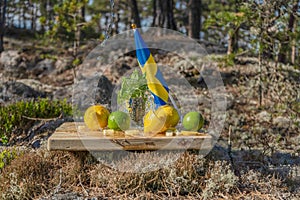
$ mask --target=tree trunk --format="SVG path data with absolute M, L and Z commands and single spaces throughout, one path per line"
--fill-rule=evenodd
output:
M 156 26 L 160 27 L 165 28 L 176 30 L 177 29 L 174 17 L 173 8 L 174 10 L 174 5 L 173 0 L 153 0 L 153 21 L 152 26 Z
M 228 40 L 228 44 L 227 55 L 229 55 L 233 53 L 237 52 L 238 48 L 239 31 L 239 27 L 237 27 L 234 25 L 230 28 L 232 28 L 232 33 L 229 33 L 228 36 L 229 37 Z M 235 13 L 238 13 L 239 11 L 238 6 L 238 2 L 239 1 L 235 0 Z
M 295 36 L 291 36 L 293 32 L 294 33 L 295 32 L 294 25 L 296 22 L 296 18 L 298 10 L 299 0 L 294 0 L 292 11 L 290 14 L 287 28 L 287 32 L 285 41 L 281 41 L 284 42 L 282 46 L 282 50 L 279 55 L 279 61 L 283 63 L 285 63 L 289 62 L 289 59 L 293 57 L 293 48 L 295 48 L 293 42 Z M 292 63 L 292 60 L 291 61 Z
M 289 31 L 292 33 L 296 32 L 297 24 L 297 18 L 295 17 L 297 14 L 298 9 L 300 1 L 299 3 L 298 0 L 295 0 L 294 3 L 292 12 L 290 16 L 289 23 Z M 294 64 L 295 64 L 296 50 L 296 36 L 292 36 L 291 47 L 291 63 Z
M 81 9 L 81 17 L 83 21 L 84 23 L 85 21 L 85 16 L 86 12 L 85 9 L 85 5 L 83 5 Z
M 45 17 L 45 23 L 42 23 L 41 26 L 41 31 L 43 34 L 46 30 L 46 27 L 48 23 L 48 18 L 47 5 L 47 1 L 44 0 L 40 2 L 39 5 L 39 11 L 41 16 Z
M 228 42 L 227 55 L 229 55 L 233 53 L 237 52 L 238 48 L 238 38 L 239 28 L 236 29 L 232 31 L 234 31 L 234 32 L 230 34 L 228 34 Z
M 78 48 L 80 47 L 81 43 L 82 36 L 81 29 L 83 28 L 81 28 L 85 21 L 85 5 L 82 6 L 82 7 L 77 10 L 73 17 L 75 24 L 75 37 L 73 51 L 73 56 L 76 57 L 78 53 Z M 79 21 L 77 20 L 79 17 Z
M 155 26 L 155 24 L 157 16 L 157 9 L 156 11 L 157 0 L 153 0 L 153 6 L 152 4 L 153 10 L 153 17 L 152 26 Z
M 6 21 L 7 27 L 11 28 L 12 27 L 14 22 L 13 17 L 10 16 L 10 13 L 12 13 L 11 8 L 9 9 L 7 9 L 6 16 Z M 7 7 L 9 7 L 8 5 Z
M 229 33 L 228 40 L 227 44 L 228 42 L 227 46 L 228 45 L 227 51 L 227 55 L 229 55 L 233 53 L 233 35 L 232 37 Z
M 36 30 L 36 6 L 33 2 L 31 5 L 31 29 L 34 33 Z
M 23 26 L 24 29 L 27 29 L 26 22 L 26 7 L 25 2 L 22 7 L 22 12 Z
M 238 43 L 239 39 L 239 32 L 240 28 L 236 28 L 235 32 L 234 33 L 234 38 L 233 42 L 234 40 L 233 47 L 233 52 L 237 52 L 239 47 Z
M 3 41 L 5 30 L 5 24 L 6 12 L 7 0 L 5 0 L 2 2 L 1 0 L 0 5 L 0 11 L 1 9 L 0 14 L 0 53 L 4 51 L 4 46 L 3 48 L 4 43 L 4 39 Z
M 296 44 L 297 44 L 295 36 L 294 36 L 292 40 L 291 55 L 291 64 L 292 64 L 294 65 L 296 61 Z M 297 26 L 296 19 L 294 22 L 294 31 L 296 30 Z
M 200 39 L 201 21 L 201 0 L 190 0 L 189 3 L 189 37 L 196 39 Z
M 263 51 L 259 50 L 259 57 L 258 55 L 259 63 L 259 106 L 262 106 L 264 96 L 263 93 L 264 95 L 263 82 L 263 65 L 262 52 Z M 260 39 L 260 45 L 262 45 L 262 39 Z M 260 37 L 262 37 L 261 35 Z
M 2 1 L 0 1 L 0 53 L 3 52 L 4 48 L 3 47 L 3 22 L 2 15 L 3 17 L 2 12 Z
M 118 34 L 119 32 L 119 27 L 120 17 L 120 13 L 117 13 L 117 15 L 115 23 L 115 33 Z
M 131 14 L 133 21 L 139 29 L 140 26 L 141 28 L 141 25 L 139 13 L 137 2 L 136 0 L 130 0 Z
M 105 21 L 104 26 L 105 24 L 105 29 L 108 30 L 108 28 L 109 24 L 108 26 L 109 17 L 106 13 L 105 17 Z M 106 34 L 105 37 L 107 37 Z M 109 34 L 108 32 L 107 34 Z
M 54 4 L 55 5 L 53 1 L 49 0 L 47 2 L 48 12 L 47 10 L 48 14 L 48 28 L 50 29 L 54 28 L 53 27 L 52 23 L 49 23 L 54 20 L 54 16 L 55 14 L 53 8 Z

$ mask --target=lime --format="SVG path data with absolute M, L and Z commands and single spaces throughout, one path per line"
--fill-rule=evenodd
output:
M 111 129 L 116 130 L 120 130 L 124 131 L 128 129 L 129 129 L 130 125 L 130 117 L 127 113 L 120 111 L 115 111 L 110 114 L 108 118 L 108 127 Z
M 90 106 L 85 112 L 84 117 L 84 121 L 87 127 L 92 130 L 98 130 L 107 126 L 108 122 L 108 117 L 110 113 L 109 112 L 104 106 L 100 105 L 92 105 L 94 106 Z
M 183 119 L 183 125 L 185 130 L 192 131 L 197 131 L 201 129 L 203 127 L 204 123 L 204 119 L 200 113 L 193 111 L 195 112 L 190 112 L 185 115 Z

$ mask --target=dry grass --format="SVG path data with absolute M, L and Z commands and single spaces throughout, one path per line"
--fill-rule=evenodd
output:
M 51 189 L 55 188 L 60 183 L 66 185 L 72 184 L 76 184 L 78 180 L 77 175 L 81 173 L 80 163 L 78 161 L 75 157 L 68 153 L 56 152 L 58 153 L 48 153 L 50 152 L 39 150 L 41 151 L 27 153 L 19 157 L 12 161 L 9 165 L 5 167 L 0 175 L 2 181 L 0 183 L 1 199 L 29 199 L 42 195 L 47 195 Z
M 115 161 L 113 166 L 118 166 L 119 171 L 101 162 L 97 162 L 87 153 L 50 152 L 43 150 L 37 150 L 39 151 L 29 152 L 17 158 L 4 168 L 0 175 L 0 193 L 2 199 L 18 199 L 49 198 L 59 194 L 69 193 L 69 195 L 81 195 L 87 197 L 92 197 L 118 199 L 216 199 L 224 198 L 235 199 L 264 199 L 293 198 L 297 199 L 297 191 L 292 191 L 290 186 L 298 183 L 294 181 L 289 183 L 285 180 L 273 173 L 256 170 L 248 170 L 247 168 L 239 169 L 240 175 L 238 176 L 233 173 L 232 166 L 226 161 L 214 160 L 209 156 L 203 159 L 198 155 L 191 152 L 187 152 L 183 154 L 178 154 L 178 160 L 172 164 L 171 159 L 175 159 L 173 153 L 169 152 L 165 152 L 157 153 L 153 152 L 141 153 L 134 153 L 119 160 Z M 149 167 L 162 167 L 158 164 L 155 166 L 150 166 L 146 163 L 159 163 L 160 160 L 166 166 L 157 170 L 149 170 Z M 125 172 L 130 169 L 137 170 L 133 168 L 140 169 L 141 173 L 137 173 Z

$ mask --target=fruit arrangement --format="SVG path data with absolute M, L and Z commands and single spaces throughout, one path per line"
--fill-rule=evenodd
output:
M 121 111 L 115 111 L 110 113 L 104 106 L 100 105 L 93 105 L 88 108 L 85 112 L 84 117 L 84 121 L 87 127 L 91 130 L 100 130 L 102 129 L 115 131 L 132 132 L 137 130 L 130 130 L 131 119 L 129 114 Z M 180 116 L 175 108 L 169 105 L 160 106 L 157 110 L 151 110 L 147 112 L 143 119 L 144 127 L 144 131 L 143 132 L 147 135 L 152 134 L 174 132 L 180 120 Z M 203 127 L 204 123 L 204 119 L 200 112 L 192 111 L 185 114 L 182 121 L 183 131 L 182 130 L 183 135 L 188 135 L 199 131 Z

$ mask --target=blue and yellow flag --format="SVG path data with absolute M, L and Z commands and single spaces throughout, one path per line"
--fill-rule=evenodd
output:
M 169 89 L 164 79 L 162 74 L 157 65 L 149 49 L 142 38 L 139 32 L 136 28 L 137 27 L 133 26 L 135 43 L 136 47 L 136 54 L 139 65 L 142 71 L 142 72 L 146 74 L 147 84 L 149 89 L 154 97 L 154 102 L 157 108 L 158 107 L 164 105 L 168 103 L 169 95 Z

